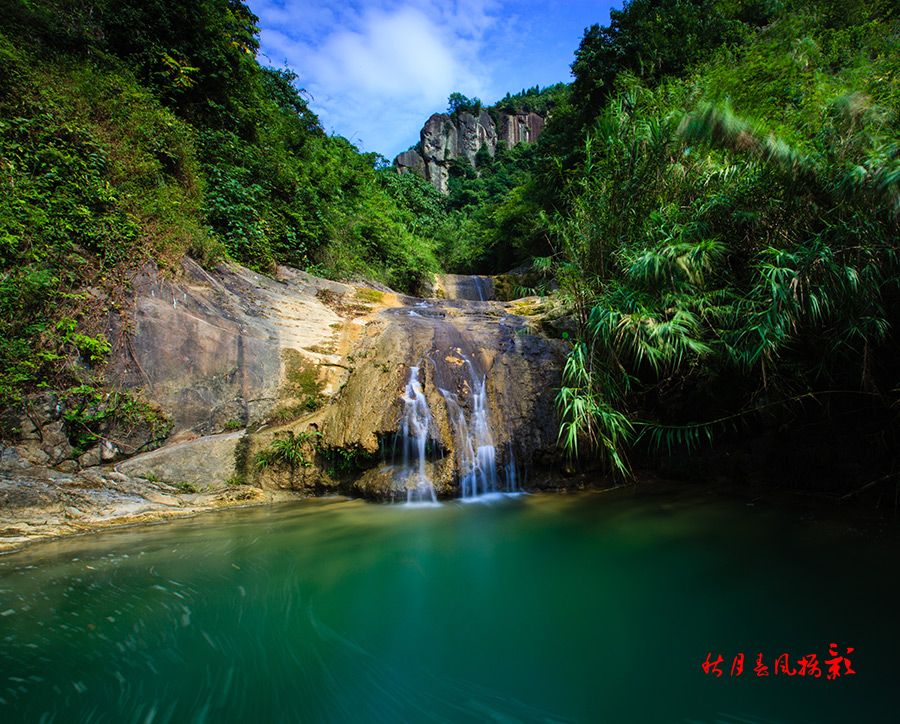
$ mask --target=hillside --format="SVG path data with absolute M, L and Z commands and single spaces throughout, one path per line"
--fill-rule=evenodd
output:
M 898 443 L 898 339 L 900 271 L 896 242 L 900 224 L 900 86 L 895 3 L 757 2 L 634 0 L 613 13 L 609 28 L 590 27 L 576 53 L 569 103 L 555 109 L 542 134 L 532 177 L 490 214 L 551 243 L 548 254 L 531 244 L 540 269 L 559 281 L 580 325 L 558 401 L 563 415 L 561 439 L 573 455 L 603 458 L 610 469 L 627 474 L 636 460 L 668 466 L 666 453 L 689 452 L 677 465 L 678 473 L 703 478 L 720 473 L 747 476 L 764 467 L 779 480 L 822 488 L 895 481 L 893 453 Z
M 187 256 L 208 267 L 230 260 L 269 275 L 282 263 L 331 279 L 367 279 L 410 294 L 425 289 L 433 271 L 494 274 L 525 264 L 532 268 L 516 289 L 541 293 L 555 288 L 552 305 L 572 319 L 564 338 L 572 347 L 558 399 L 562 445 L 571 456 L 625 476 L 647 461 L 693 475 L 721 469 L 728 450 L 755 441 L 744 462 L 814 479 L 821 469 L 838 479 L 896 481 L 891 454 L 898 439 L 900 259 L 895 248 L 900 222 L 900 94 L 897 9 L 892 2 L 680 0 L 633 0 L 611 15 L 610 27 L 589 27 L 574 55 L 572 84 L 511 94 L 490 108 L 454 92 L 447 112 L 429 120 L 410 168 L 436 167 L 430 183 L 414 173 L 399 174 L 376 154 L 362 154 L 343 138 L 326 136 L 289 69 L 265 68 L 257 61 L 256 18 L 238 0 L 101 1 L 88 6 L 61 0 L 5 0 L 0 51 L 0 259 L 0 406 L 20 405 L 37 392 L 52 391 L 68 411 L 70 439 L 105 394 L 109 320 L 122 311 L 133 278 L 144 266 L 177 277 Z M 501 121 L 522 116 L 534 142 L 516 143 Z M 128 403 L 148 420 L 155 412 L 136 398 Z
M 442 211 L 430 187 L 413 178 L 399 179 L 376 154 L 362 154 L 343 138 L 326 136 L 289 70 L 263 67 L 257 60 L 256 19 L 243 3 L 227 0 L 136 2 L 132 0 L 102 0 L 89 6 L 62 0 L 7 0 L 0 37 L 0 182 L 6 190 L 0 201 L 0 406 L 17 401 L 35 389 L 74 390 L 97 385 L 109 346 L 103 334 L 107 316 L 120 305 L 135 271 L 147 263 L 177 273 L 179 260 L 186 254 L 209 266 L 229 259 L 270 274 L 277 264 L 288 264 L 333 278 L 366 277 L 412 293 L 427 273 L 441 268 L 427 214 L 439 217 Z

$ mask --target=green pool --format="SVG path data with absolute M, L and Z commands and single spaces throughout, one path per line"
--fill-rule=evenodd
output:
M 770 506 L 706 492 L 652 487 L 643 493 L 532 495 L 422 508 L 327 499 L 224 512 L 157 526 L 121 530 L 50 543 L 0 558 L 0 722 L 158 723 L 247 722 L 499 722 L 875 722 L 896 720 L 896 664 L 900 646 L 896 540 L 840 520 L 825 520 L 801 506 Z M 785 652 L 791 669 L 801 657 L 816 653 L 822 677 L 775 674 L 775 660 Z M 857 672 L 827 679 L 832 642 Z M 701 665 L 722 656 L 721 678 Z M 745 654 L 743 674 L 730 675 L 737 654 Z M 768 677 L 754 672 L 761 652 Z

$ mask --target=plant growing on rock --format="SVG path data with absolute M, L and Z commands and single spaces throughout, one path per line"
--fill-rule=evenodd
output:
M 287 438 L 279 438 L 272 441 L 268 448 L 258 453 L 255 458 L 255 463 L 258 469 L 263 470 L 272 465 L 285 465 L 293 469 L 297 467 L 309 467 L 312 463 L 307 457 L 307 444 L 312 438 L 321 434 L 316 431 L 304 431 L 296 434 L 289 432 Z

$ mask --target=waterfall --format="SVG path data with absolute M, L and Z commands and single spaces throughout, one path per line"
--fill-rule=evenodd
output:
M 508 456 L 509 461 L 505 467 L 506 491 L 511 493 L 520 491 L 517 470 L 512 445 L 511 439 L 507 446 Z
M 428 439 L 432 426 L 431 412 L 421 384 L 418 379 L 419 367 L 410 367 L 410 376 L 403 395 L 404 409 L 400 426 L 403 471 L 409 476 L 413 476 L 412 485 L 407 487 L 407 502 L 437 502 L 434 486 L 426 471 L 426 450 Z
M 494 412 L 488 396 L 488 380 L 480 356 L 468 330 L 463 331 L 445 319 L 429 313 L 429 306 L 418 303 L 415 311 L 406 306 L 395 314 L 402 314 L 408 331 L 428 334 L 431 349 L 416 365 L 410 367 L 405 388 L 401 395 L 402 407 L 394 444 L 392 488 L 402 495 L 405 489 L 408 502 L 420 503 L 437 502 L 437 491 L 449 492 L 449 467 L 452 460 L 456 482 L 462 499 L 473 499 L 520 491 L 522 482 L 515 457 L 510 420 L 505 420 L 505 437 L 492 429 Z M 445 406 L 431 410 L 424 391 L 427 384 L 429 391 L 437 391 Z M 452 459 L 434 460 L 434 454 L 445 446 L 452 451 Z M 427 376 L 422 365 L 428 360 Z M 477 284 L 470 284 L 471 291 L 478 289 Z M 478 277 L 469 277 L 470 282 L 478 282 Z
M 482 288 L 481 280 L 477 277 L 473 275 L 472 279 L 480 301 L 484 301 L 485 297 Z
M 457 474 L 462 498 L 471 499 L 502 491 L 497 462 L 497 452 L 491 428 L 488 404 L 486 375 L 478 373 L 470 357 L 457 349 L 467 372 L 465 381 L 470 393 L 470 411 L 468 417 L 458 395 L 444 388 L 437 387 L 445 402 L 454 440 Z M 419 378 L 420 367 L 410 367 L 409 378 L 402 397 L 404 407 L 398 431 L 398 441 L 402 448 L 402 476 L 407 486 L 407 503 L 437 503 L 436 493 L 426 465 L 427 445 L 433 433 L 432 415 Z M 504 468 L 503 492 L 514 492 L 518 490 L 518 477 L 510 446 L 510 460 Z
M 436 275 L 438 284 L 446 299 L 472 301 L 490 301 L 495 299 L 493 278 L 489 276 L 470 275 L 466 276 L 449 274 Z
M 438 388 L 446 403 L 455 439 L 456 460 L 461 492 L 464 499 L 499 492 L 497 471 L 496 450 L 490 424 L 487 401 L 486 384 L 486 376 L 477 374 L 471 359 L 460 351 L 460 355 L 464 361 L 468 372 L 468 383 L 471 395 L 471 412 L 468 422 L 456 394 L 444 389 Z

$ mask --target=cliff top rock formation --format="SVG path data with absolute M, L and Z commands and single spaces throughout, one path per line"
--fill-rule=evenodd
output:
M 497 124 L 489 112 L 483 109 L 477 117 L 465 111 L 452 116 L 441 113 L 432 115 L 423 127 L 419 145 L 398 155 L 393 164 L 399 173 L 418 173 L 442 193 L 448 193 L 449 165 L 454 158 L 466 157 L 474 168 L 476 154 L 484 145 L 491 155 L 495 154 L 500 140 L 511 147 L 519 143 L 531 143 L 537 141 L 545 123 L 544 117 L 532 112 L 515 114 L 504 111 L 499 112 Z

